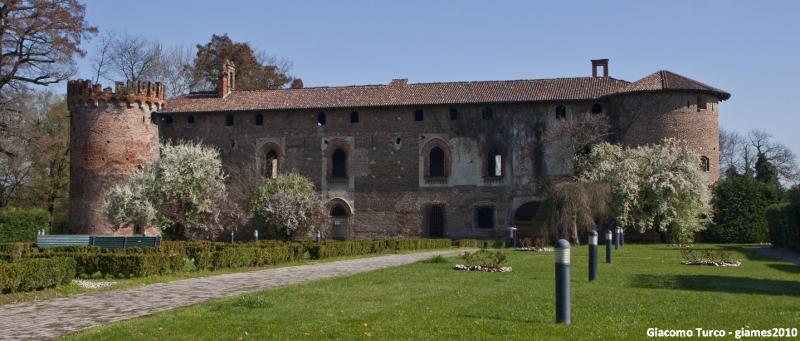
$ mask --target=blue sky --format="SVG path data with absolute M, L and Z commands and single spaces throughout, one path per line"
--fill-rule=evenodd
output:
M 291 73 L 303 79 L 306 86 L 384 84 L 393 78 L 407 78 L 412 82 L 546 78 L 590 75 L 590 59 L 609 58 L 611 77 L 634 81 L 660 69 L 666 69 L 728 91 L 733 97 L 720 106 L 722 127 L 743 132 L 753 129 L 767 130 L 800 154 L 796 99 L 800 77 L 800 1 L 563 1 L 542 3 L 530 1 L 218 1 L 140 0 L 129 2 L 98 0 L 86 2 L 89 22 L 101 29 L 146 36 L 170 45 L 193 45 L 207 42 L 212 34 L 227 33 L 235 41 L 246 41 L 270 54 L 290 59 L 294 65 Z M 89 77 L 90 71 L 86 62 L 80 62 L 80 76 Z

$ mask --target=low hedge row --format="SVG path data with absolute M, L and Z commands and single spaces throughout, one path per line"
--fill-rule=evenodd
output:
M 168 274 L 185 271 L 264 266 L 306 259 L 321 259 L 342 256 L 352 256 L 409 250 L 448 248 L 452 246 L 483 248 L 495 248 L 504 246 L 503 241 L 489 241 L 470 239 L 463 239 L 454 241 L 447 239 L 404 239 L 400 240 L 372 240 L 326 241 L 318 244 L 311 241 L 265 241 L 235 244 L 201 241 L 184 242 L 172 241 L 164 241 L 159 248 L 132 248 L 109 251 L 93 247 L 74 247 L 39 249 L 28 243 L 7 244 L 0 248 L 0 261 L 5 260 L 12 264 L 32 260 L 47 260 L 66 257 L 74 260 L 74 273 L 82 277 L 117 277 L 121 278 Z
M 12 209 L 4 211 L 0 211 L 0 243 L 27 242 L 32 242 L 36 240 L 36 235 L 39 230 L 49 230 L 50 222 L 50 214 L 46 210 L 39 208 L 33 208 L 31 209 Z
M 15 292 L 29 291 L 52 287 L 61 284 L 67 284 L 76 276 L 76 260 L 70 257 L 56 257 L 54 258 L 27 259 L 14 262 L 0 262 L 0 292 L 4 293 Z

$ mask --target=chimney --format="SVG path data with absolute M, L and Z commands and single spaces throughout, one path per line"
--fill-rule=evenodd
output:
M 598 67 L 602 67 L 603 69 L 603 78 L 608 78 L 609 74 L 608 65 L 609 59 L 598 59 L 594 60 L 591 60 L 592 64 L 592 77 L 597 78 L 598 76 Z
M 405 79 L 392 79 L 390 83 L 389 82 L 389 86 L 402 86 L 407 84 L 409 80 Z
M 235 89 L 236 77 L 235 73 L 236 69 L 234 63 L 229 60 L 225 60 L 222 66 L 222 72 L 219 79 L 218 89 L 219 93 L 219 97 L 223 98 Z

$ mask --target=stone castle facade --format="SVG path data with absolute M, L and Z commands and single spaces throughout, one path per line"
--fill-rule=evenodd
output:
M 234 175 L 256 172 L 265 177 L 295 171 L 314 180 L 329 213 L 330 237 L 347 239 L 428 236 L 491 238 L 507 235 L 507 227 L 518 226 L 522 235 L 535 234 L 537 211 L 543 199 L 542 182 L 570 174 L 572 168 L 558 149 L 544 141 L 541 134 L 557 120 L 580 120 L 588 115 L 607 115 L 613 127 L 610 141 L 631 146 L 657 142 L 664 137 L 677 137 L 701 156 L 698 162 L 713 183 L 719 176 L 718 103 L 731 97 L 729 93 L 668 71 L 659 71 L 632 83 L 608 77 L 608 60 L 593 60 L 591 77 L 526 80 L 410 84 L 402 78 L 380 85 L 249 91 L 236 91 L 235 65 L 224 64 L 216 91 L 185 95 L 166 100 L 162 84 L 141 83 L 116 86 L 114 91 L 83 81 L 69 82 L 68 99 L 72 113 L 71 144 L 70 230 L 74 233 L 111 234 L 110 225 L 104 215 L 104 192 L 139 167 L 145 167 L 156 160 L 158 139 L 196 140 L 218 147 L 227 170 Z M 148 232 L 124 229 L 116 233 L 129 234 Z

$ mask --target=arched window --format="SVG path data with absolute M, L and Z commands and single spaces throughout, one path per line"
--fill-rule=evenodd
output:
M 443 150 L 437 146 L 432 149 L 429 154 L 429 177 L 445 177 L 445 154 Z
M 255 118 L 255 125 L 262 126 L 264 121 L 264 118 L 262 114 L 257 114 Z
M 594 114 L 599 114 L 603 112 L 603 108 L 601 104 L 597 103 L 595 103 L 592 107 L 591 112 Z
M 233 126 L 234 124 L 234 119 L 233 115 L 229 114 L 227 115 L 226 116 L 226 126 Z
M 565 106 L 561 105 L 560 105 L 556 107 L 556 118 L 560 120 L 566 118 L 566 110 Z
M 503 172 L 502 165 L 503 165 L 502 154 L 497 150 L 492 150 L 487 157 L 487 171 L 486 175 L 492 177 L 499 177 L 503 176 Z
M 332 164 L 331 173 L 332 178 L 347 178 L 347 156 L 345 152 L 341 149 L 336 149 L 333 153 L 331 159 Z
M 700 158 L 700 162 L 701 170 L 706 171 L 706 172 L 710 171 L 710 162 L 709 158 L 705 156 L 701 156 Z
M 272 179 L 276 178 L 278 174 L 279 159 L 277 154 L 274 150 L 270 150 L 264 157 L 264 164 L 262 168 L 262 174 L 265 178 Z
M 324 112 L 319 112 L 317 116 L 317 126 L 321 127 L 326 125 L 326 116 Z

